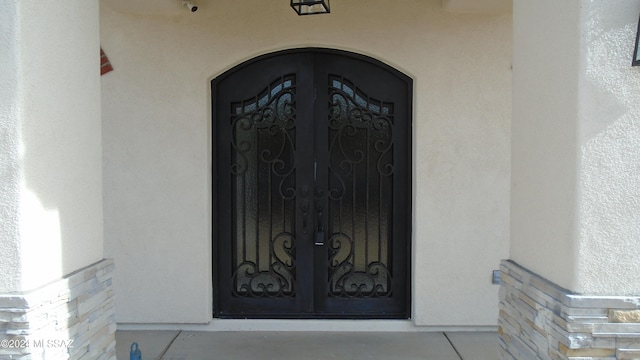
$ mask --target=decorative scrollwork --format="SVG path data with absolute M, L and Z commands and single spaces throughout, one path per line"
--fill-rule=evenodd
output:
M 258 133 L 266 133 L 272 137 L 280 139 L 279 151 L 273 153 L 269 150 L 263 150 L 261 155 L 265 161 L 268 156 L 274 161 L 280 158 L 286 149 L 293 151 L 294 143 L 291 132 L 295 127 L 295 79 L 292 74 L 279 79 L 257 95 L 249 99 L 231 104 L 231 125 L 232 133 L 231 144 L 235 155 L 231 165 L 232 175 L 241 175 L 247 170 L 249 153 L 253 150 L 255 142 L 250 140 Z
M 381 262 L 373 262 L 368 265 L 366 271 L 356 271 L 354 266 L 351 261 L 354 255 L 354 243 L 348 235 L 341 233 L 334 233 L 330 240 L 330 263 L 329 296 L 336 297 L 386 297 L 391 296 L 391 276 L 385 264 Z
M 327 193 L 331 211 L 340 215 L 331 217 L 329 241 L 329 297 L 391 297 L 391 274 L 389 270 L 389 251 L 384 247 L 388 245 L 391 196 L 393 185 L 392 178 L 394 170 L 393 157 L 393 104 L 371 98 L 344 77 L 330 75 L 329 80 L 329 188 Z
M 346 262 L 337 267 L 332 269 L 332 274 L 329 280 L 330 286 L 329 296 L 334 297 L 364 298 L 371 297 L 389 297 L 392 295 L 391 288 L 391 276 L 385 265 L 381 263 L 373 263 L 369 265 L 365 271 L 354 271 L 353 264 Z
M 276 80 L 255 96 L 245 100 L 231 103 L 231 174 L 233 178 L 233 222 L 236 228 L 234 243 L 235 247 L 232 294 L 237 297 L 295 297 L 295 275 L 296 269 L 294 253 L 295 245 L 293 209 L 295 202 L 295 97 L 296 87 L 294 75 L 286 75 Z
M 294 288 L 295 268 L 293 252 L 293 246 L 294 238 L 292 234 L 281 233 L 275 237 L 272 242 L 273 252 L 273 259 L 267 271 L 259 271 L 257 264 L 250 261 L 245 261 L 238 265 L 233 275 L 232 280 L 235 285 L 233 289 L 233 295 L 239 297 L 292 297 L 295 293 Z
M 328 126 L 330 130 L 330 171 L 337 181 L 337 186 L 330 188 L 329 193 L 334 199 L 338 199 L 343 193 L 344 177 L 351 174 L 356 164 L 363 162 L 366 158 L 363 148 L 376 153 L 377 161 L 377 170 L 381 176 L 391 176 L 393 172 L 393 163 L 390 154 L 392 150 L 393 112 L 393 104 L 376 100 L 367 96 L 348 80 L 342 77 L 332 75 L 329 79 L 329 113 Z
M 330 259 L 329 263 L 331 267 L 337 267 L 341 264 L 346 262 L 352 257 L 353 253 L 353 243 L 349 236 L 343 233 L 335 233 L 331 235 L 329 243 L 331 248 L 331 252 Z

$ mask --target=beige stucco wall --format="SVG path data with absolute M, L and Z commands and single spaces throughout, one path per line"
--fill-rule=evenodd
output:
M 579 1 L 556 2 L 545 1 L 546 8 L 537 2 L 515 1 L 513 12 L 514 18 L 512 156 L 511 258 L 541 275 L 569 288 L 575 276 L 577 241 L 575 226 L 576 186 L 577 123 L 578 71 L 580 30 L 577 25 Z M 537 22 L 539 18 L 548 18 L 543 27 Z
M 441 1 L 405 0 L 401 6 L 384 0 L 334 2 L 330 15 L 299 17 L 285 4 L 267 7 L 262 0 L 229 2 L 201 2 L 199 12 L 192 14 L 181 8 L 167 14 L 145 15 L 115 11 L 103 2 L 101 10 L 101 43 L 115 69 L 102 77 L 104 164 L 105 237 L 107 256 L 116 258 L 117 320 L 121 323 L 205 323 L 211 320 L 211 161 L 211 107 L 210 80 L 234 65 L 258 55 L 282 49 L 311 46 L 337 48 L 369 55 L 401 70 L 414 79 L 413 172 L 413 319 L 417 325 L 496 325 L 498 287 L 491 284 L 491 270 L 497 268 L 500 259 L 508 257 L 509 212 L 511 81 L 511 14 L 464 15 L 444 12 Z
M 0 2 L 0 40 L 2 48 L 0 52 L 0 155 L 0 204 L 2 219 L 0 227 L 0 243 L 3 253 L 0 262 L 0 293 L 32 289 L 101 259 L 103 254 L 100 84 L 97 66 L 99 59 L 99 4 L 97 0 L 44 1 L 22 0 Z
M 640 223 L 637 218 L 640 211 L 640 137 L 638 122 L 640 114 L 639 69 L 631 66 L 640 1 L 611 2 L 605 1 L 579 1 L 561 2 L 546 0 L 537 2 L 514 1 L 514 82 L 512 140 L 512 204 L 511 259 L 570 290 L 587 294 L 640 295 Z M 535 19 L 545 18 L 545 25 L 541 26 Z

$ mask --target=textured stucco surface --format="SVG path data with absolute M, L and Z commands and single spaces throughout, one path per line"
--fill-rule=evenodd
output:
M 633 51 L 640 1 L 611 2 L 603 1 L 582 1 L 560 2 L 546 0 L 533 2 L 514 2 L 514 93 L 512 135 L 512 168 L 511 257 L 520 264 L 570 290 L 585 294 L 628 295 L 640 294 L 640 155 L 640 71 L 630 66 Z M 539 18 L 546 18 L 543 29 L 534 20 Z
M 583 72 L 580 79 L 579 120 L 579 186 L 580 190 L 579 221 L 578 277 L 576 290 L 582 293 L 597 294 L 640 295 L 640 69 L 630 67 L 637 27 L 640 1 L 613 2 L 597 1 L 584 3 L 581 23 L 584 31 Z
M 375 57 L 414 78 L 413 175 L 413 319 L 417 325 L 496 325 L 498 287 L 491 284 L 491 272 L 508 253 L 509 209 L 511 70 L 511 14 L 477 15 L 452 14 L 443 10 L 441 0 L 409 0 L 399 7 L 388 1 L 376 0 L 364 7 L 360 1 L 334 2 L 331 15 L 299 17 L 286 5 L 263 7 L 261 0 L 247 1 L 204 3 L 197 13 L 179 12 L 169 16 L 145 16 L 120 13 L 103 4 L 101 11 L 101 43 L 115 70 L 102 77 L 104 164 L 105 250 L 117 263 L 115 279 L 119 323 L 199 323 L 211 321 L 211 160 L 211 107 L 210 80 L 236 64 L 264 53 L 290 48 L 312 46 L 344 49 Z
M 99 5 L 97 0 L 45 1 L 26 0 L 17 2 L 3 2 L 0 9 L 2 22 L 3 47 L 8 46 L 0 58 L 0 72 L 9 74 L 1 80 L 9 83 L 0 90 L 3 99 L 0 123 L 2 135 L 8 141 L 2 143 L 2 190 L 1 194 L 3 222 L 0 234 L 5 258 L 11 259 L 9 264 L 2 263 L 3 283 L 7 277 L 14 281 L 2 285 L 2 291 L 15 291 L 32 289 L 101 259 L 103 254 L 101 144 L 99 57 Z
M 18 219 L 20 172 L 19 158 L 18 127 L 20 90 L 18 81 L 19 65 L 18 57 L 17 10 L 17 1 L 4 1 L 0 3 L 0 220 L 0 247 L 3 251 L 0 261 L 0 274 L 14 274 L 14 276 L 0 276 L 0 292 L 10 291 L 20 288 L 21 279 L 18 229 L 19 225 Z

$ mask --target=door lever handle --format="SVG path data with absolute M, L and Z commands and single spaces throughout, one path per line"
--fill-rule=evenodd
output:
M 314 244 L 317 246 L 323 246 L 325 242 L 325 235 L 323 230 L 321 229 L 323 228 L 318 228 L 318 229 L 315 234 L 314 239 Z
M 318 214 L 318 224 L 316 232 L 314 238 L 314 244 L 317 246 L 323 246 L 325 242 L 325 236 L 322 225 L 322 209 L 317 208 Z
M 306 234 L 307 226 L 307 221 L 309 206 L 309 200 L 304 199 L 301 204 L 300 210 L 302 213 L 302 224 L 303 230 Z
M 300 189 L 301 200 L 300 205 L 300 211 L 302 214 L 302 229 L 304 233 L 307 233 L 307 221 L 309 209 L 309 201 L 310 200 L 306 199 L 309 195 L 309 186 L 305 185 L 303 185 Z
M 319 186 L 315 186 L 315 210 L 317 213 L 317 229 L 315 233 L 314 240 L 314 244 L 317 246 L 323 246 L 325 243 L 325 234 L 323 230 L 323 219 L 322 215 L 324 208 L 323 204 L 324 190 Z

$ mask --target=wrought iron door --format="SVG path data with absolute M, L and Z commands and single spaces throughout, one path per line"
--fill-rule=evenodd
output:
M 403 74 L 373 59 L 349 53 L 319 49 L 301 49 L 262 56 L 234 68 L 212 81 L 215 139 L 215 213 L 216 217 L 214 250 L 215 312 L 218 317 L 309 318 L 405 318 L 409 316 L 410 232 L 410 175 L 411 80 Z

